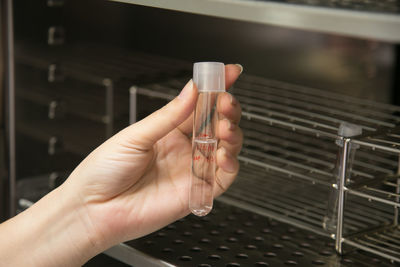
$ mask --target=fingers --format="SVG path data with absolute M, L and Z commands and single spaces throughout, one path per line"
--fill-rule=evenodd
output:
M 214 195 L 215 197 L 223 193 L 231 185 L 235 178 L 238 172 L 239 168 L 239 163 L 237 159 L 237 156 L 241 150 L 243 138 L 243 133 L 239 127 L 231 123 L 227 118 L 219 122 L 219 136 L 220 138 L 219 147 L 217 151 L 217 158 L 216 185 L 214 191 Z
M 220 115 L 224 118 L 226 118 L 236 125 L 238 125 L 240 121 L 242 111 L 240 105 L 234 96 L 230 94 L 225 92 L 219 96 L 217 105 L 217 109 Z
M 216 173 L 216 178 L 214 190 L 214 197 L 218 196 L 227 190 L 227 189 L 233 182 L 239 170 L 239 163 L 236 157 L 233 157 L 223 146 L 217 150 L 217 163 L 218 167 Z
M 225 77 L 226 89 L 228 90 L 233 84 L 237 79 L 241 73 L 243 69 L 242 65 L 236 64 L 229 64 L 225 66 Z M 193 124 L 193 117 L 191 116 L 181 124 L 178 128 L 183 134 L 188 135 L 192 132 Z M 226 113 L 229 113 L 229 110 L 226 110 Z M 242 111 L 236 111 L 238 113 Z
M 122 134 L 128 137 L 128 139 L 141 149 L 148 149 L 152 147 L 155 142 L 156 142 L 178 126 L 190 116 L 193 111 L 197 97 L 197 91 L 191 79 L 182 90 L 178 97 L 177 97 L 162 108 L 158 110 L 142 120 L 126 128 Z
M 225 79 L 226 89 L 228 89 L 232 86 L 239 76 L 243 71 L 243 67 L 239 64 L 227 64 L 225 67 Z
M 219 121 L 217 130 L 220 141 L 218 150 L 217 151 L 217 160 L 216 185 L 214 191 L 214 196 L 217 196 L 223 193 L 233 182 L 239 170 L 239 164 L 237 157 L 241 149 L 243 140 L 243 134 L 238 125 L 241 115 L 241 109 L 239 104 L 231 94 L 225 92 L 218 101 L 218 110 L 223 116 L 225 118 Z
M 223 147 L 228 150 L 228 152 L 235 156 L 237 156 L 239 153 L 242 147 L 243 137 L 243 133 L 241 129 L 237 126 L 233 124 L 226 119 L 225 119 L 219 123 L 219 139 L 220 137 L 219 147 Z

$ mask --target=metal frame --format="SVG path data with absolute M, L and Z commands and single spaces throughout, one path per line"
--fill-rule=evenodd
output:
M 343 138 L 343 151 L 341 157 L 342 162 L 343 166 L 342 166 L 338 184 L 337 187 L 339 191 L 338 200 L 337 223 L 337 229 L 335 239 L 335 248 L 338 253 L 342 254 L 343 252 L 342 248 L 343 236 L 344 211 L 345 195 L 346 171 L 347 173 L 347 163 L 349 152 L 349 146 L 350 138 Z
M 13 0 L 6 0 L 5 2 L 6 30 L 5 37 L 6 35 L 6 94 L 7 98 L 6 105 L 7 126 L 6 130 L 8 149 L 8 163 L 9 199 L 9 216 L 11 217 L 16 214 L 16 155 L 15 124 L 15 77 L 14 54 L 14 43 L 13 20 Z

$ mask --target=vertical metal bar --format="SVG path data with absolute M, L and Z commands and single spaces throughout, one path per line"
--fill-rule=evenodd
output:
M 341 160 L 342 165 L 340 170 L 338 188 L 338 194 L 339 192 L 338 201 L 337 219 L 336 240 L 335 245 L 336 251 L 340 254 L 342 253 L 343 231 L 343 222 L 344 208 L 345 186 L 347 168 L 348 148 L 350 143 L 350 139 L 348 138 L 344 138 L 343 141 L 343 151 L 341 156 L 342 158 L 342 162 Z
M 132 86 L 129 91 L 130 95 L 130 110 L 129 121 L 131 125 L 137 121 L 137 88 L 138 87 Z
M 105 98 L 106 104 L 106 132 L 106 137 L 108 138 L 112 136 L 113 135 L 114 125 L 114 91 L 113 84 L 112 80 L 108 79 L 103 79 L 103 83 L 106 88 L 106 100 Z
M 396 227 L 398 225 L 399 209 L 398 207 L 394 207 L 394 218 L 393 223 Z M 400 178 L 397 178 L 397 182 L 396 193 L 397 195 L 400 194 Z M 398 164 L 398 168 L 397 173 L 399 176 L 400 172 L 400 155 L 399 153 Z M 399 202 L 399 196 L 396 196 L 395 199 L 396 202 Z
M 6 8 L 5 12 L 6 16 L 6 49 L 7 53 L 6 58 L 6 73 L 7 71 L 6 81 L 7 99 L 6 103 L 8 112 L 7 117 L 8 123 L 8 140 L 9 174 L 9 194 L 10 200 L 9 207 L 10 218 L 16 214 L 16 154 L 15 125 L 15 78 L 14 55 L 14 43 L 13 20 L 13 0 L 6 0 Z

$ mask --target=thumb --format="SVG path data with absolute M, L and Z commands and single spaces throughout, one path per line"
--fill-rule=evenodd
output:
M 130 140 L 134 141 L 134 143 L 140 145 L 144 149 L 149 149 L 160 139 L 177 127 L 188 118 L 193 111 L 197 98 L 197 90 L 196 90 L 192 80 L 190 80 L 185 86 L 177 97 L 171 101 L 166 105 L 140 121 L 128 127 L 126 131 Z

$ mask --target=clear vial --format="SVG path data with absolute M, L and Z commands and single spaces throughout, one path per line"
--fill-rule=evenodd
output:
M 198 216 L 205 216 L 212 210 L 213 204 L 213 197 L 216 169 L 216 153 L 218 145 L 217 128 L 218 118 L 217 103 L 219 94 L 225 91 L 225 67 L 223 63 L 213 62 L 201 62 L 194 64 L 193 79 L 194 84 L 197 86 L 198 96 L 193 119 L 192 153 L 192 157 L 189 200 L 189 207 L 192 213 Z

